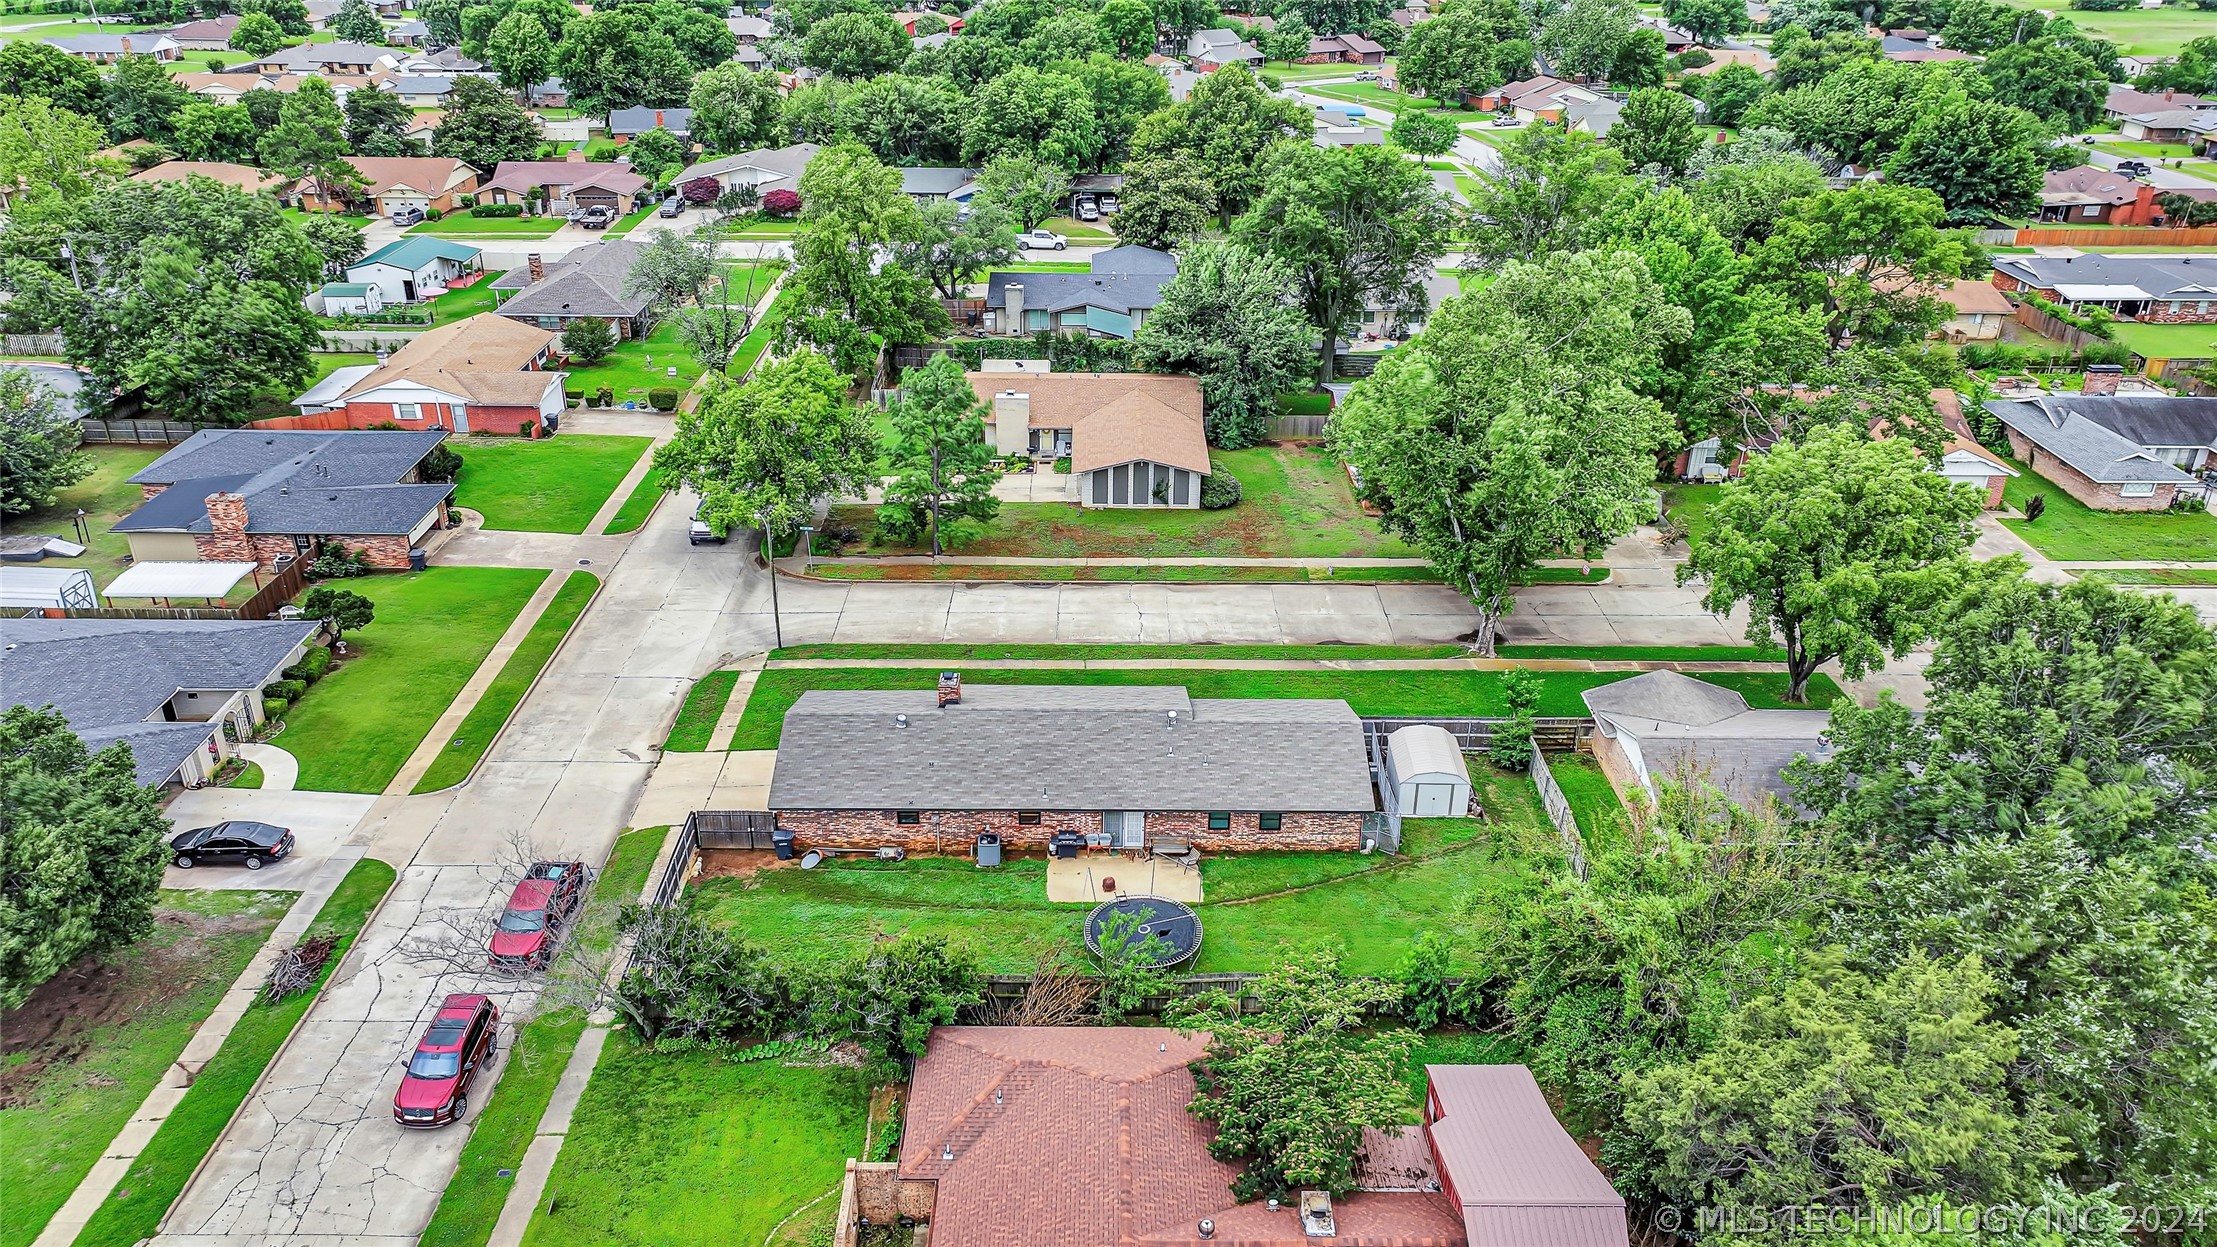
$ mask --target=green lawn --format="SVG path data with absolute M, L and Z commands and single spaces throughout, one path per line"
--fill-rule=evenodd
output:
M 817 1200 L 809 1215 L 828 1226 L 847 1158 L 861 1154 L 870 1088 L 856 1068 L 734 1062 L 709 1052 L 661 1054 L 635 1046 L 619 1031 L 610 1038 L 547 1184 L 554 1211 L 541 1204 L 524 1235 L 524 1247 L 566 1247 L 587 1242 L 605 1247 L 659 1247 L 670 1242 L 760 1244 L 791 1214 Z
M 683 394 L 703 372 L 702 364 L 677 338 L 678 320 L 672 318 L 659 325 L 645 338 L 622 341 L 599 363 L 588 366 L 570 364 L 566 387 L 570 392 L 590 395 L 603 385 L 612 387 L 616 402 L 635 401 L 644 407 L 650 388 L 675 388 Z M 677 376 L 667 375 L 673 367 Z
M 340 368 L 377 363 L 376 354 L 367 352 L 319 352 L 310 356 L 314 371 L 310 385 L 321 381 Z
M 1662 492 L 1667 516 L 1683 526 L 1688 535 L 1689 543 L 1697 540 L 1708 530 L 1708 510 L 1721 495 L 1723 485 L 1701 485 L 1673 484 L 1665 486 Z
M 22 39 L 37 40 L 99 33 L 122 34 L 151 30 L 167 30 L 166 26 L 149 27 L 119 23 L 97 23 L 89 21 L 69 21 L 66 14 L 36 15 L 18 15 L 25 20 L 52 20 L 59 24 L 33 27 L 21 24 L 0 26 L 0 41 Z M 189 64 L 180 62 L 183 68 L 195 71 L 205 67 L 196 56 L 189 59 Z
M 1146 645 L 1140 644 L 1088 644 L 1066 645 L 1014 643 L 979 644 L 821 643 L 788 647 L 771 652 L 771 659 L 904 659 L 967 660 L 1035 659 L 1148 661 L 1186 659 L 1217 660 L 1320 660 L 1457 658 L 1469 652 L 1460 645 L 1403 646 L 1373 645 L 1227 644 Z
M 349 949 L 370 914 L 397 877 L 393 867 L 372 857 L 357 862 L 315 917 L 303 939 L 331 935 L 338 939 L 314 990 L 273 1006 L 256 1001 L 247 1011 L 76 1241 L 78 1247 L 128 1247 L 154 1236 L 161 1219 Z
M 1438 583 L 1438 574 L 1425 567 L 1344 568 L 1311 570 L 1299 567 L 1199 566 L 1103 566 L 959 564 L 924 565 L 847 563 L 833 564 L 817 563 L 809 574 L 828 580 L 868 580 L 1144 583 L 1359 583 L 1404 582 Z
M 371 598 L 376 603 L 376 622 L 345 637 L 351 655 L 316 684 L 286 715 L 286 729 L 273 741 L 299 758 L 299 789 L 367 793 L 382 792 L 548 574 L 539 568 L 439 567 L 420 573 L 372 576 L 345 582 L 345 588 Z
M 1333 399 L 1330 392 L 1314 392 L 1289 393 L 1279 396 L 1275 401 L 1279 410 L 1290 415 L 1328 415 L 1332 409 Z
M 1589 842 L 1609 827 L 1617 826 L 1624 817 L 1624 806 L 1593 755 L 1572 753 L 1548 755 L 1549 769 L 1569 805 L 1583 835 Z
M 2157 159 L 2181 159 L 2194 157 L 2197 153 L 2191 146 L 2181 143 L 2168 143 L 2110 138 L 2093 144 L 2097 149 L 2119 155 L 2143 157 Z
M 1279 851 L 1206 855 L 1201 865 L 1204 899 L 1197 908 L 1206 933 L 1194 968 L 1201 972 L 1256 971 L 1270 966 L 1280 946 L 1330 936 L 1353 973 L 1382 974 L 1393 972 L 1416 933 L 1454 928 L 1529 886 L 1559 860 L 1556 832 L 1547 824 L 1531 779 L 1475 762 L 1474 783 L 1491 820 L 1405 820 L 1401 855 Z M 882 936 L 916 929 L 962 939 L 990 973 L 1028 972 L 1042 951 L 1079 952 L 1086 904 L 1053 904 L 1046 899 L 1044 858 L 1013 858 L 994 871 L 981 871 L 963 857 L 914 856 L 898 865 L 835 857 L 812 871 L 764 870 L 744 879 L 719 876 L 688 889 L 689 903 L 716 921 L 734 925 L 771 950 L 804 957 L 858 948 Z
M 734 378 L 744 379 L 752 370 L 768 346 L 778 327 L 783 294 L 782 289 L 752 330 L 741 342 L 725 373 Z
M 458 728 L 453 737 L 412 791 L 425 794 L 460 782 L 468 777 L 599 587 L 600 579 L 588 571 L 571 571 L 554 598 Z
M 2153 359 L 2205 359 L 2217 357 L 2217 326 L 2202 324 L 2151 324 L 2118 321 L 2112 327 L 2114 340 L 2139 355 Z
M 0 1246 L 20 1247 L 33 1241 L 176 1058 L 297 897 L 293 892 L 225 890 L 160 892 L 151 936 L 99 962 L 89 975 L 85 963 L 66 971 L 50 993 L 0 1017 L 8 1036 L 6 1061 L 0 1064 L 0 1189 Z M 60 993 L 67 983 L 88 983 L 82 993 Z
M 89 475 L 74 485 L 58 492 L 52 504 L 8 519 L 7 530 L 11 535 L 49 534 L 77 540 L 71 518 L 80 507 L 88 512 L 86 519 L 92 537 L 85 554 L 73 559 L 46 558 L 37 565 L 46 568 L 72 568 L 90 571 L 97 587 L 102 589 L 128 566 L 129 546 L 124 536 L 109 531 L 115 523 L 136 509 L 143 500 L 140 488 L 126 479 L 160 458 L 163 448 L 95 445 L 83 448 L 93 467 Z
M 499 1079 L 474 1121 L 456 1170 L 420 1240 L 421 1247 L 480 1247 L 488 1241 L 511 1189 L 514 1176 L 587 1022 L 581 1010 L 568 1008 L 534 1017 L 519 1027 Z M 600 948 L 613 936 L 617 911 L 638 897 L 668 829 L 657 826 L 620 835 L 595 884 L 576 937 Z
M 1359 714 L 1381 716 L 1501 716 L 1507 712 L 1500 690 L 1501 674 L 1493 671 L 1431 670 L 1344 671 L 1338 670 L 1266 671 L 1185 669 L 995 670 L 969 673 L 972 683 L 1130 686 L 1183 685 L 1197 698 L 1342 698 Z M 809 689 L 924 689 L 936 686 L 937 671 L 929 668 L 835 668 L 765 669 L 754 686 L 731 747 L 736 750 L 776 748 L 785 711 Z M 1623 672 L 1541 672 L 1541 716 L 1583 716 L 1587 714 L 1580 692 L 1629 677 Z M 1753 707 L 1783 707 L 1784 673 L 1702 673 L 1698 678 L 1742 692 Z M 1838 686 L 1820 674 L 1809 683 L 1813 707 L 1828 706 L 1839 694 Z
M 2004 502 L 2021 512 L 2027 499 L 2035 493 L 2046 496 L 2046 512 L 2036 521 L 2004 517 L 2000 523 L 2050 558 L 2069 561 L 2217 561 L 2217 517 L 2204 512 L 2100 512 L 2084 505 L 2019 461 L 2009 461 L 2021 474 L 2007 480 Z
M 605 230 L 609 237 L 621 237 L 626 236 L 657 211 L 659 204 L 649 204 L 638 208 L 614 222 Z
M 263 787 L 265 778 L 263 771 L 258 764 L 247 762 L 238 774 L 224 786 L 239 789 L 259 789 Z
M 740 672 L 726 669 L 713 672 L 698 681 L 688 693 L 664 746 L 665 752 L 701 752 L 707 749 L 715 727 L 736 686 Z
M 2212 16 L 2177 2 L 2156 10 L 2127 9 L 2108 12 L 2071 10 L 2063 0 L 2038 0 L 2025 6 L 2045 10 L 2052 16 L 2067 16 L 2077 28 L 2086 33 L 2118 43 L 2120 52 L 2127 55 L 2176 55 L 2187 41 L 2213 33 Z
M 650 467 L 604 530 L 610 534 L 630 533 L 642 527 L 665 492 L 662 487 L 661 469 Z
M 2098 577 L 2115 584 L 2178 586 L 2206 586 L 2217 585 L 2217 569 L 2114 569 L 2087 572 L 2082 575 Z
M 493 283 L 505 273 L 488 271 L 468 286 L 450 289 L 429 304 L 434 324 L 444 324 L 493 310 L 497 305 Z
M 1048 557 L 1130 556 L 1135 557 L 1191 556 L 1306 557 L 1331 556 L 1413 556 L 1415 552 L 1357 509 L 1344 469 L 1325 447 L 1263 446 L 1246 450 L 1213 452 L 1212 465 L 1239 478 L 1244 499 L 1232 508 L 1214 511 L 1186 508 L 1085 510 L 1065 503 L 1005 504 L 983 534 L 955 546 L 962 554 Z M 844 507 L 837 513 L 875 539 L 874 507 Z M 872 553 L 914 552 L 910 548 L 872 544 Z
M 408 233 L 446 237 L 545 238 L 558 230 L 567 222 L 560 216 L 476 217 L 463 210 L 436 221 L 426 221 L 411 228 Z
M 1470 108 L 1412 96 L 1388 90 L 1375 84 L 1350 82 L 1307 86 L 1300 88 L 1307 94 L 1363 105 L 1373 105 L 1395 112 L 1409 108 L 1429 109 L 1447 114 L 1459 121 L 1487 117 L 1492 115 Z
M 1640 660 L 1670 662 L 1755 661 L 1784 662 L 1784 651 L 1775 648 L 1749 645 L 1684 646 L 1596 646 L 1503 644 L 1496 647 L 1498 656 L 1505 658 L 1618 660 Z
M 299 224 L 303 224 L 310 219 L 320 219 L 336 215 L 338 219 L 359 227 L 367 226 L 372 219 L 365 215 L 343 213 L 307 212 L 297 207 L 281 209 L 281 214 Z M 194 61 L 192 67 L 196 71 L 202 67 L 198 61 Z
M 1118 239 L 1112 230 L 1104 227 L 1108 224 L 1108 217 L 1097 223 L 1085 223 L 1069 216 L 1055 216 L 1045 220 L 1041 227 L 1063 236 L 1071 242 L 1085 244 L 1114 244 Z
M 455 439 L 453 444 L 464 460 L 454 501 L 457 505 L 483 513 L 487 529 L 581 534 L 652 442 L 651 437 L 566 433 L 540 440 Z

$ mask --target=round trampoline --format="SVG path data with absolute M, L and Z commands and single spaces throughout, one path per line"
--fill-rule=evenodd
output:
M 1095 956 L 1102 956 L 1104 940 L 1113 939 L 1112 923 L 1128 944 L 1137 944 L 1136 954 L 1157 967 L 1174 966 L 1195 956 L 1202 940 L 1202 924 L 1192 909 L 1181 902 L 1157 897 L 1131 896 L 1100 903 L 1089 913 L 1085 927 L 1085 944 Z

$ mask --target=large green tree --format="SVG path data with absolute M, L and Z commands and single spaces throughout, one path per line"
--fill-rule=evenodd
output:
M 1755 276 L 1790 294 L 1799 304 L 1823 310 L 1829 336 L 1837 348 L 1851 341 L 1892 343 L 1921 337 L 1945 317 L 1932 300 L 1915 293 L 1920 286 L 1967 275 L 1977 254 L 1966 233 L 1942 228 L 1946 211 L 1939 197 L 1924 187 L 1866 184 L 1845 191 L 1810 195 L 1787 202 L 1776 214 L 1768 240 L 1750 252 Z
M 0 179 L 26 199 L 52 198 L 77 199 L 93 192 L 101 170 L 96 155 L 106 144 L 99 122 L 56 106 L 44 97 L 0 95 Z
M 1399 985 L 1345 974 L 1335 949 L 1319 946 L 1298 953 L 1282 950 L 1280 963 L 1246 986 L 1259 1007 L 1251 1010 L 1219 988 L 1175 1003 L 1171 1020 L 1188 1033 L 1208 1032 L 1206 1056 L 1194 1066 L 1197 1094 L 1188 1111 L 1215 1126 L 1210 1155 L 1245 1166 L 1230 1188 L 1237 1199 L 1290 1198 L 1302 1188 L 1323 1189 L 1344 1197 L 1356 1188 L 1355 1164 L 1365 1128 L 1392 1129 L 1412 1109 L 1410 1092 L 1399 1075 L 1417 1037 L 1407 1030 L 1378 1031 L 1366 1023 L 1367 1012 L 1399 999 Z
M 967 212 L 952 200 L 940 199 L 919 206 L 920 230 L 916 238 L 896 251 L 898 263 L 928 280 L 941 299 L 956 299 L 987 270 L 1017 258 L 1016 228 L 1005 207 L 992 201 L 971 204 Z
M 59 397 L 22 367 L 0 367 L 0 515 L 20 515 L 52 502 L 55 492 L 83 479 L 93 467 L 89 456 L 79 449 L 80 433 L 76 413 L 67 409 Z
M 1627 42 L 1632 38 L 1637 7 L 1633 0 L 1569 0 L 1541 25 L 1538 45 L 1561 74 L 1605 79 L 1614 69 Z
M 270 55 L 286 45 L 287 38 L 274 19 L 260 13 L 250 13 L 241 17 L 228 40 L 228 47 L 258 59 Z
M 1068 171 L 1059 165 L 1020 154 L 1006 154 L 988 161 L 980 171 L 976 181 L 975 201 L 996 204 L 1005 209 L 1019 230 L 1032 230 L 1063 207 L 1069 197 L 1072 180 Z
M 1075 173 L 1095 167 L 1104 138 L 1089 90 L 1076 78 L 1019 65 L 992 79 L 978 94 L 964 130 L 964 150 L 969 161 L 982 164 L 1007 155 L 1028 156 Z
M 537 152 L 541 141 L 537 119 L 510 95 L 493 82 L 477 77 L 456 78 L 448 108 L 432 136 L 433 155 L 455 157 L 481 169 L 494 169 L 501 161 L 528 160 Z
M 866 146 L 884 162 L 904 166 L 945 166 L 960 159 L 964 119 L 971 102 L 946 80 L 890 74 L 858 82 L 836 99 L 836 126 L 841 135 Z
M 510 15 L 492 30 L 486 41 L 485 61 L 498 71 L 500 83 L 512 91 L 521 92 L 550 77 L 556 61 L 556 48 L 546 29 L 532 13 L 520 11 Z
M 45 97 L 53 106 L 82 116 L 97 117 L 102 114 L 105 84 L 91 64 L 56 47 L 31 39 L 22 39 L 0 44 L 0 95 Z
M 1613 216 L 1639 190 L 1636 180 L 1626 173 L 1623 154 L 1595 136 L 1548 125 L 1532 125 L 1513 133 L 1501 147 L 1499 168 L 1472 195 L 1466 230 L 1466 267 L 1482 270 L 1556 251 L 1580 251 L 1603 238 L 1614 225 Z
M 694 71 L 705 67 L 690 60 L 657 13 L 662 6 L 634 5 L 596 12 L 573 20 L 563 34 L 556 65 L 570 96 L 579 107 L 595 111 L 628 106 L 667 107 L 685 103 Z M 708 64 L 729 58 L 728 44 L 724 56 Z
M 1233 65 L 1204 76 L 1183 101 L 1146 119 L 1130 144 L 1134 160 L 1169 157 L 1185 159 L 1188 168 L 1208 170 L 1221 218 L 1227 225 L 1260 197 L 1271 164 L 1263 154 L 1281 139 L 1296 138 L 1306 142 L 1313 131 L 1312 119 L 1299 103 L 1267 93 L 1245 65 Z
M 290 178 L 309 181 L 327 205 L 360 189 L 365 183 L 361 175 L 346 158 L 345 118 L 332 87 L 321 77 L 309 76 L 285 99 L 277 125 L 261 136 L 256 146 L 263 165 Z
M 17 705 L 0 714 L 0 1008 L 12 1008 L 76 959 L 120 949 L 152 932 L 153 908 L 167 855 L 163 837 L 170 831 L 153 789 L 138 785 L 129 745 L 116 743 L 96 753 L 88 749 L 58 712 Z
M 892 477 L 876 515 L 879 527 L 895 539 L 912 542 L 928 534 L 931 553 L 936 556 L 970 526 L 988 523 L 999 511 L 993 487 L 1002 474 L 993 445 L 986 438 L 984 418 L 990 407 L 974 391 L 960 363 L 950 353 L 939 353 L 925 367 L 906 370 L 900 394 L 887 411 L 893 434 L 885 450 Z
M 1277 397 L 1301 387 L 1313 362 L 1315 334 L 1299 304 L 1297 276 L 1285 265 L 1232 244 L 1204 244 L 1184 251 L 1176 276 L 1164 287 L 1160 303 L 1139 329 L 1136 340 L 1142 364 L 1157 371 L 1191 373 L 1201 378 L 1207 438 L 1212 445 L 1232 450 L 1251 446 L 1267 437 Z
M 385 29 L 368 0 L 344 0 L 328 22 L 328 27 L 336 38 L 371 46 L 381 46 L 385 41 Z
M 691 136 L 712 152 L 739 153 L 772 143 L 781 96 L 775 74 L 753 71 L 735 61 L 706 69 L 694 77 L 687 101 L 692 111 Z
M 666 490 L 689 487 L 701 496 L 700 517 L 719 531 L 748 530 L 785 534 L 812 520 L 818 500 L 861 494 L 874 478 L 877 452 L 868 417 L 848 399 L 846 380 L 821 353 L 803 349 L 757 367 L 747 382 L 718 384 L 693 412 L 679 412 L 674 438 L 655 449 L 655 462 Z
M 803 63 L 838 78 L 861 79 L 887 73 L 899 66 L 909 52 L 909 36 L 888 14 L 880 13 L 839 13 L 815 24 L 802 42 Z
M 2076 48 L 2045 38 L 2030 43 L 2010 45 L 1997 49 L 1980 66 L 1980 72 L 1992 88 L 1994 99 L 2073 130 L 2083 129 L 2102 117 L 2109 80 L 2099 66 Z
M 1101 31 L 1119 57 L 1130 60 L 1143 58 L 1154 50 L 1157 30 L 1155 14 L 1145 0 L 1106 0 L 1100 11 Z
M 1860 678 L 1923 639 L 1961 583 L 1983 498 L 1977 491 L 1932 473 L 1913 445 L 1901 439 L 1873 440 L 1859 428 L 1834 424 L 1811 431 L 1800 443 L 1783 442 L 1749 460 L 1743 478 L 1725 485 L 1710 512 L 1710 526 L 1678 573 L 1680 581 L 1702 581 L 1706 607 L 1721 615 L 1744 603 L 1749 613 L 1748 639 L 1784 649 L 1791 701 L 1806 701 L 1808 680 L 1823 663 L 1837 660 L 1850 680 Z
M 1639 257 L 1628 253 L 1554 253 L 1535 263 L 1510 263 L 1485 289 L 1445 302 L 1415 341 L 1391 354 L 1372 377 L 1358 383 L 1331 425 L 1332 445 L 1360 471 L 1368 496 L 1384 508 L 1387 528 L 1415 545 L 1447 581 L 1469 595 L 1478 609 L 1477 649 L 1491 655 L 1499 621 L 1540 560 L 1567 549 L 1600 547 L 1635 526 L 1649 503 L 1655 455 L 1671 437 L 1670 420 L 1654 400 L 1637 394 L 1630 382 L 1654 367 L 1665 347 L 1691 331 L 1688 313 L 1667 303 Z
M 414 110 L 394 92 L 378 90 L 350 91 L 343 103 L 346 140 L 353 154 L 388 157 L 419 154 L 408 149 L 414 143 L 402 136 L 415 117 Z
M 1653 165 L 1671 174 L 1682 174 L 1704 139 L 1693 100 L 1678 92 L 1657 87 L 1633 91 L 1624 106 L 1620 122 L 1609 131 L 1608 139 L 1623 153 L 1627 165 L 1636 169 Z
M 1279 260 L 1298 276 L 1300 304 L 1322 337 L 1320 377 L 1327 382 L 1333 378 L 1333 358 L 1340 339 L 1371 305 L 1415 319 L 1425 314 L 1425 283 L 1452 237 L 1453 213 L 1422 167 L 1380 147 L 1320 148 L 1289 143 L 1274 152 L 1269 178 L 1252 211 L 1238 222 L 1234 236 L 1246 247 Z
M 185 89 L 151 56 L 131 55 L 118 60 L 104 87 L 104 113 L 110 140 L 119 143 L 134 139 L 144 139 L 164 145 L 173 139 L 175 117 L 192 99 Z
M 925 233 L 918 205 L 902 191 L 901 176 L 858 144 L 845 144 L 818 152 L 803 174 L 798 188 L 803 204 L 792 244 L 793 267 L 785 284 L 785 329 L 793 340 L 815 344 L 829 352 L 840 368 L 858 376 L 873 364 L 880 348 L 890 343 L 920 341 L 946 330 L 947 318 L 923 276 L 902 266 L 882 262 L 886 252 L 919 242 Z
M 1513 26 L 1483 5 L 1466 0 L 1445 5 L 1437 15 L 1412 27 L 1397 59 L 1400 85 L 1434 99 L 1458 103 L 1468 96 L 1482 94 L 1504 83 L 1494 51 L 1504 39 L 1522 38 L 1525 33 L 1521 14 L 1515 14 Z
M 1929 188 L 1945 203 L 1948 223 L 1983 226 L 2032 215 L 2039 207 L 2049 136 L 2039 119 L 2021 109 L 1990 100 L 1962 98 L 1926 113 L 1887 166 L 1887 178 L 1898 185 Z
M 1174 250 L 1201 236 L 1217 218 L 1215 190 L 1207 170 L 1189 155 L 1153 156 L 1128 162 L 1116 225 L 1119 238 L 1125 243 L 1163 250 Z

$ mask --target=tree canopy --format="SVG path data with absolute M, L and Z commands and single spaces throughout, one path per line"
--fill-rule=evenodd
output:
M 1142 362 L 1155 370 L 1193 374 L 1201 378 L 1207 438 L 1212 445 L 1232 450 L 1254 445 L 1267 435 L 1278 397 L 1302 386 L 1313 360 L 1315 334 L 1298 302 L 1298 277 L 1283 264 L 1235 245 L 1211 243 L 1184 250 L 1177 275 L 1163 288 L 1159 304 L 1140 327 L 1135 339 Z
M 876 449 L 868 418 L 848 399 L 846 380 L 821 353 L 803 349 L 758 366 L 748 381 L 715 386 L 694 412 L 678 412 L 676 435 L 654 451 L 665 490 L 687 485 L 700 495 L 699 517 L 720 531 L 768 530 L 783 535 L 812 520 L 818 499 L 859 494 L 875 476 Z

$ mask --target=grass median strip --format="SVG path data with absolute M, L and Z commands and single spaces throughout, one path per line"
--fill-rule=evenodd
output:
M 1378 716 L 1502 716 L 1508 712 L 1501 693 L 1502 672 L 1453 670 L 1285 671 L 1182 669 L 1049 669 L 971 672 L 973 682 L 993 684 L 1135 686 L 1184 685 L 1195 698 L 1344 698 L 1358 714 Z M 924 689 L 937 686 L 937 671 L 927 668 L 834 668 L 765 669 L 755 684 L 731 744 L 733 750 L 776 749 L 785 713 L 803 693 L 812 689 Z M 1544 716 L 1585 716 L 1582 691 L 1628 678 L 1621 672 L 1538 672 L 1542 696 L 1537 712 Z M 1767 673 L 1703 673 L 1699 678 L 1742 693 L 1755 708 L 1784 707 L 1785 674 Z M 1827 676 L 1810 680 L 1810 708 L 1828 707 L 1841 691 Z
M 1428 568 L 1408 567 L 1352 568 L 1313 571 L 1302 567 L 1255 566 L 1086 566 L 1058 565 L 817 563 L 807 574 L 826 580 L 891 581 L 1097 582 L 1106 583 L 1185 583 L 1438 582 L 1438 576 Z
M 1784 662 L 1784 651 L 1770 647 L 1750 646 L 1587 646 L 1528 644 L 1504 644 L 1497 647 L 1498 656 L 1505 658 L 1615 660 L 1636 660 L 1670 662 L 1755 661 Z
M 428 793 L 466 780 L 597 590 L 600 580 L 590 572 L 572 571 L 546 609 L 461 724 L 449 742 L 412 791 Z
M 623 534 L 636 531 L 643 526 L 663 494 L 660 468 L 650 468 L 609 523 L 605 531 L 609 534 Z
M 499 1079 L 474 1123 L 455 1172 L 421 1238 L 420 1247 L 483 1247 L 495 1228 L 525 1154 L 586 1024 L 584 1013 L 574 1006 L 532 1018 L 518 1029 Z M 655 826 L 620 835 L 595 884 L 577 938 L 602 951 L 614 939 L 616 913 L 640 893 L 669 828 Z
M 1163 659 L 1266 660 L 1431 659 L 1465 657 L 1468 651 L 1460 645 L 1401 646 L 1373 645 L 1232 644 L 1081 644 L 1067 645 L 1024 643 L 977 644 L 823 643 L 778 648 L 768 656 L 774 659 L 1098 660 L 1159 660 Z
M 2217 568 L 2165 568 L 2161 569 L 2091 569 L 2076 573 L 2083 577 L 2098 577 L 2114 584 L 2127 585 L 2186 586 L 2217 585 Z
M 250 1007 L 76 1241 L 78 1247 L 129 1247 L 156 1234 L 160 1221 L 348 951 L 372 911 L 397 878 L 393 867 L 372 858 L 357 862 L 319 912 L 302 939 L 328 935 L 338 938 L 313 991 L 272 1006 L 258 1001 Z
M 698 681 L 690 691 L 664 745 L 665 752 L 705 752 L 718 721 L 736 686 L 740 673 L 735 670 L 719 670 Z

